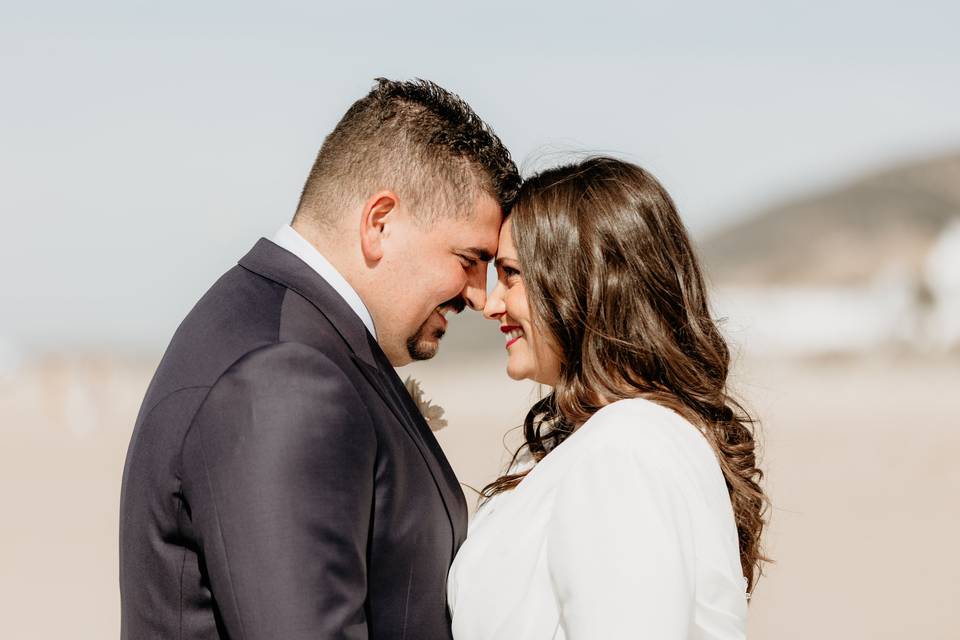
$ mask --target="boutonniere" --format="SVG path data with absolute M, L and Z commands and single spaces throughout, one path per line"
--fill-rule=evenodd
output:
M 411 377 L 407 377 L 404 383 L 405 387 L 422 415 L 427 423 L 432 432 L 436 432 L 447 426 L 447 422 L 443 417 L 445 412 L 443 408 L 430 402 L 424 398 L 423 391 L 418 381 Z

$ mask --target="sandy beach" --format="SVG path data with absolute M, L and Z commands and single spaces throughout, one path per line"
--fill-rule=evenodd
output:
M 896 638 L 952 639 L 960 636 L 960 617 L 953 605 L 960 600 L 960 555 L 954 542 L 960 538 L 960 512 L 954 504 L 960 488 L 960 422 L 956 390 L 960 381 L 960 361 L 889 357 L 865 360 L 805 361 L 750 361 L 737 368 L 736 387 L 763 422 L 767 484 L 774 504 L 766 547 L 775 561 L 758 585 L 751 608 L 750 637 L 784 640 L 826 638 L 849 640 Z M 117 584 L 117 517 L 122 466 L 133 421 L 156 360 L 79 356 L 50 358 L 27 365 L 0 382 L 0 486 L 4 487 L 5 515 L 0 526 L 0 637 L 13 640 L 32 638 L 114 639 L 119 633 L 119 596 Z M 438 437 L 464 484 L 478 488 L 494 477 L 505 458 L 504 436 L 519 422 L 537 391 L 531 384 L 511 382 L 503 373 L 501 353 L 417 364 L 401 371 L 420 380 L 428 396 L 446 409 L 449 425 Z

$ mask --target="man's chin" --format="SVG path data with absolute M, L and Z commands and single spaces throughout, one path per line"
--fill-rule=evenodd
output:
M 441 340 L 444 332 L 440 331 L 435 333 L 433 337 L 429 338 L 418 334 L 407 341 L 407 349 L 410 356 L 413 360 L 418 361 L 428 360 L 434 357 L 438 353 Z

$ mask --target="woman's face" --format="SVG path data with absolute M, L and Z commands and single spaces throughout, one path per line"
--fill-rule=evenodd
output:
M 483 312 L 485 317 L 498 322 L 505 339 L 505 345 L 508 353 L 507 374 L 515 380 L 530 379 L 545 385 L 554 386 L 558 380 L 561 361 L 550 339 L 535 329 L 515 247 L 512 239 L 511 222 L 509 217 L 501 228 L 496 263 L 497 285 L 488 296 Z

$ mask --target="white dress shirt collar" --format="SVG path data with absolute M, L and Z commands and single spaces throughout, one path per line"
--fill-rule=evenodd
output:
M 292 253 L 308 265 L 330 285 L 344 300 L 363 322 L 369 332 L 376 338 L 375 327 L 370 313 L 357 292 L 326 258 L 309 242 L 289 225 L 284 225 L 274 235 L 271 239 L 274 243 Z

